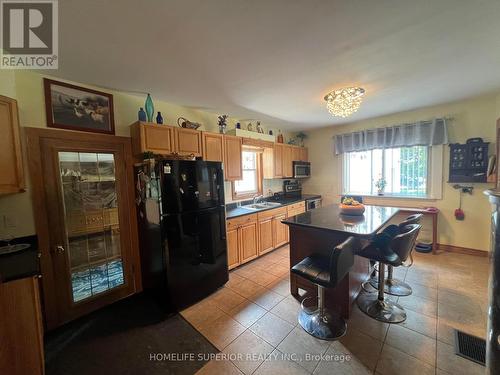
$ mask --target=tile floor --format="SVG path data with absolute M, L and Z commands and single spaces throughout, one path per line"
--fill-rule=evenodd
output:
M 416 254 L 414 264 L 410 269 L 398 268 L 394 273 L 399 279 L 404 278 L 413 287 L 413 295 L 406 297 L 400 297 L 398 301 L 407 311 L 408 318 L 403 324 L 391 325 L 373 320 L 360 311 L 356 305 L 348 324 L 348 333 L 338 341 L 329 342 L 316 339 L 304 332 L 297 322 L 299 303 L 289 294 L 289 247 L 285 246 L 230 272 L 230 280 L 223 288 L 199 303 L 185 310 L 181 314 L 229 359 L 209 361 L 197 374 L 211 374 L 372 374 L 389 375 L 394 374 L 417 375 L 434 374 L 484 374 L 484 367 L 454 355 L 452 329 L 456 328 L 484 338 L 486 327 L 488 268 L 488 258 L 443 252 L 438 255 Z

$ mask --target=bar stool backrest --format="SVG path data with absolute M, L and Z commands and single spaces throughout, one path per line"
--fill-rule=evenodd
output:
M 401 229 L 401 233 L 392 239 L 390 247 L 397 254 L 402 262 L 406 261 L 412 250 L 415 244 L 418 235 L 422 225 L 416 224 L 409 224 L 402 228 Z
M 341 244 L 335 247 L 330 256 L 330 285 L 337 285 L 345 276 L 349 272 L 352 267 L 354 263 L 354 254 L 353 250 L 357 247 L 359 247 L 359 241 L 354 237 L 350 237 L 345 241 Z
M 399 228 L 401 229 L 405 227 L 410 224 L 420 224 L 420 222 L 423 216 L 423 214 L 415 214 L 407 217 L 404 221 L 399 224 Z

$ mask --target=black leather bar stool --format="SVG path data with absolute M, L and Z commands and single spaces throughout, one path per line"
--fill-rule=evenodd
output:
M 306 258 L 299 263 L 292 267 L 291 272 L 304 278 L 317 285 L 318 291 L 318 300 L 317 309 L 313 311 L 309 311 L 305 308 L 304 303 L 307 299 L 302 300 L 301 309 L 298 319 L 299 323 L 304 330 L 313 336 L 320 339 L 329 340 L 337 339 L 345 334 L 346 330 L 346 323 L 342 317 L 336 312 L 327 310 L 324 305 L 325 299 L 324 292 L 325 288 L 332 288 L 338 285 L 348 273 L 354 263 L 354 250 L 359 248 L 361 242 L 354 237 L 350 237 L 345 241 L 334 248 L 329 255 L 314 254 Z
M 413 248 L 421 226 L 417 224 L 411 224 L 402 228 L 402 233 L 392 237 L 387 234 L 383 233 L 378 234 L 374 240 L 368 245 L 355 254 L 378 262 L 379 266 L 378 281 L 378 293 L 361 293 L 357 299 L 357 304 L 362 311 L 371 317 L 380 321 L 390 323 L 399 323 L 406 320 L 406 314 L 403 308 L 398 304 L 384 298 L 385 278 L 385 265 L 398 266 L 402 265 L 404 259 L 406 259 Z
M 393 265 L 388 265 L 387 277 L 385 281 L 384 292 L 391 295 L 398 296 L 407 296 L 412 294 L 411 286 L 403 281 L 393 277 Z M 403 222 L 398 225 L 391 225 L 381 232 L 386 233 L 393 237 L 403 232 L 403 230 L 407 225 L 414 224 L 419 224 L 424 214 L 416 214 L 408 216 Z M 368 281 L 373 288 L 378 289 L 378 277 L 373 277 Z M 411 260 L 409 267 L 413 264 L 412 255 L 413 247 L 408 255 Z M 402 263 L 406 262 L 407 259 L 402 259 Z

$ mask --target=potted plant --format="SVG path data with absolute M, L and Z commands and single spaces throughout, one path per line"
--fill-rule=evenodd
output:
M 304 141 L 307 137 L 307 134 L 303 133 L 305 132 L 300 132 L 295 136 L 300 142 L 300 146 L 304 147 Z
M 384 194 L 384 190 L 387 184 L 387 181 L 382 177 L 381 177 L 376 181 L 375 185 L 377 189 L 378 195 L 381 196 Z
M 223 115 L 218 116 L 218 120 L 219 132 L 221 134 L 225 134 L 227 125 L 227 120 L 229 116 L 225 114 Z

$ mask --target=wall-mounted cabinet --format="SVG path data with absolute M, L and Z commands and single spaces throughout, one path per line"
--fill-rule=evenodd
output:
M 187 155 L 202 156 L 202 133 L 196 130 L 177 127 L 178 128 L 174 128 L 175 152 L 181 155 Z
M 0 169 L 4 172 L 0 176 L 0 194 L 10 194 L 23 191 L 25 187 L 21 150 L 21 146 L 19 134 L 19 126 L 17 100 L 12 99 L 4 96 L 0 96 L 0 129 L 2 136 L 0 139 Z
M 277 143 L 275 143 L 273 147 L 265 149 L 263 154 L 264 172 L 264 179 L 283 178 L 293 178 L 293 161 L 307 161 L 308 153 L 306 148 L 297 146 Z
M 224 155 L 225 155 L 224 162 L 224 172 L 225 180 L 233 181 L 242 179 L 242 138 L 240 137 L 228 135 L 224 135 L 224 146 L 225 150 Z
M 202 132 L 203 148 L 203 159 L 207 161 L 215 161 L 224 162 L 224 135 L 215 133 L 206 132 Z
M 286 178 L 292 178 L 293 176 L 293 153 L 294 147 L 289 145 L 284 145 L 283 148 L 283 177 Z
M 170 154 L 174 152 L 174 127 L 168 126 L 162 126 L 149 123 L 137 122 L 132 124 L 130 128 L 131 138 L 132 136 L 133 152 L 137 157 L 145 152 L 152 152 L 156 154 L 165 155 Z

